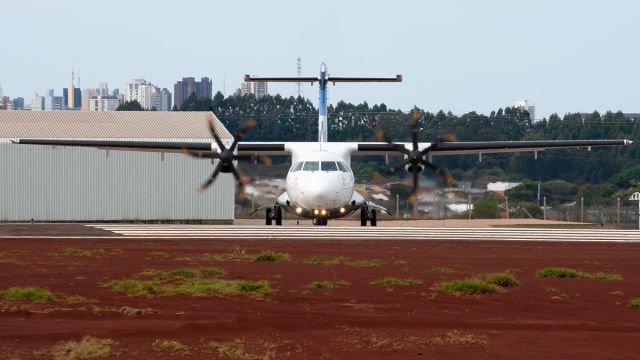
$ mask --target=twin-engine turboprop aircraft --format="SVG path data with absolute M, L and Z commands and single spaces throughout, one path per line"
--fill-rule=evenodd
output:
M 236 160 L 241 157 L 260 155 L 291 155 L 292 165 L 287 175 L 285 192 L 278 197 L 274 204 L 259 208 L 265 211 L 265 224 L 282 225 L 282 210 L 303 218 L 311 218 L 314 225 L 326 225 L 329 219 L 346 217 L 360 210 L 361 225 L 377 226 L 377 211 L 387 211 L 370 203 L 354 189 L 354 176 L 350 166 L 351 155 L 403 155 L 403 167 L 413 175 L 413 193 L 417 190 L 419 173 L 426 167 L 444 177 L 447 182 L 452 182 L 446 170 L 431 163 L 432 156 L 443 155 L 474 154 L 510 152 L 535 152 L 553 148 L 588 148 L 602 146 L 623 146 L 632 144 L 631 140 L 566 140 L 544 141 L 497 141 L 463 142 L 454 141 L 418 142 L 417 117 L 412 126 L 412 143 L 395 143 L 380 131 L 376 134 L 380 142 L 328 142 L 327 94 L 327 83 L 352 82 L 402 82 L 402 75 L 390 78 L 329 77 L 325 64 L 322 64 L 319 77 L 289 77 L 257 78 L 245 75 L 245 81 L 262 82 L 318 82 L 320 91 L 318 126 L 318 142 L 239 142 L 255 123 L 252 119 L 243 125 L 230 144 L 223 141 L 216 132 L 213 122 L 213 115 L 209 120 L 209 128 L 214 142 L 183 142 L 84 140 L 35 139 L 16 139 L 11 142 L 19 144 L 93 147 L 105 149 L 121 149 L 147 151 L 180 152 L 193 156 L 218 159 L 215 169 L 200 189 L 204 190 L 213 183 L 220 173 L 231 173 L 241 187 L 240 176 L 235 166 Z

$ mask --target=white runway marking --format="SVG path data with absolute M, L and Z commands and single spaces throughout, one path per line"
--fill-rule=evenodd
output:
M 190 238 L 213 239 L 306 239 L 329 240 L 469 240 L 498 241 L 502 240 L 517 241 L 589 241 L 612 242 L 640 242 L 640 231 L 636 230 L 563 229 L 490 228 L 434 228 L 412 227 L 329 227 L 278 226 L 180 225 L 146 225 L 124 224 L 111 224 L 107 225 L 87 225 L 114 233 L 122 236 L 134 238 Z

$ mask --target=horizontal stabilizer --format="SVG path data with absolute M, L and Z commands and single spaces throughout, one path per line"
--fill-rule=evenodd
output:
M 245 75 L 244 81 L 247 82 L 308 82 L 312 84 L 320 80 L 316 77 L 252 77 L 249 75 Z
M 328 77 L 327 81 L 332 83 L 341 82 L 402 82 L 402 75 L 397 74 L 395 78 L 385 78 L 363 77 Z

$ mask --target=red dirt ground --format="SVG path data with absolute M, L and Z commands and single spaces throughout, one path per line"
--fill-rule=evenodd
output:
M 391 358 L 474 359 L 623 359 L 640 358 L 640 310 L 627 307 L 630 298 L 640 297 L 640 244 L 503 242 L 381 241 L 247 241 L 75 239 L 0 239 L 0 290 L 15 286 L 41 286 L 58 293 L 75 294 L 98 301 L 91 304 L 34 304 L 24 301 L 1 300 L 0 325 L 0 359 L 36 359 L 35 351 L 49 348 L 61 342 L 89 335 L 118 341 L 116 359 L 268 359 L 386 359 Z M 202 266 L 223 268 L 230 279 L 268 280 L 275 292 L 260 298 L 237 296 L 196 298 L 185 296 L 132 297 L 98 286 L 110 280 L 128 278 L 146 269 L 166 270 Z M 503 293 L 479 296 L 453 296 L 431 289 L 436 282 L 509 269 L 515 274 L 522 284 Z M 258 263 L 248 260 L 214 262 L 204 261 L 179 261 L 175 258 L 234 251 L 259 252 L 268 250 L 288 253 L 291 261 L 276 263 Z M 570 267 L 589 272 L 620 273 L 625 280 L 544 279 L 536 277 L 536 270 L 548 266 Z M 379 267 L 328 266 L 305 264 L 306 258 L 319 255 L 336 255 L 380 261 Z M 388 288 L 370 284 L 374 280 L 387 276 L 419 279 L 422 285 Z M 155 351 L 151 345 L 156 339 L 174 339 L 191 347 L 186 351 Z M 91 257 L 53 255 L 67 247 L 105 250 L 107 255 Z M 330 290 L 304 288 L 314 280 L 347 280 L 351 285 Z M 154 310 L 148 314 L 129 316 L 118 311 L 124 306 Z M 226 354 L 208 346 L 210 341 L 233 342 Z M 433 273 L 434 266 L 456 269 L 454 274 Z M 152 257 L 154 250 L 168 253 L 168 257 Z

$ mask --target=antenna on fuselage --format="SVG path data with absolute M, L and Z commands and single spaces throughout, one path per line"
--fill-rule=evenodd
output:
M 293 82 L 302 83 L 309 82 L 312 86 L 314 82 L 319 82 L 319 105 L 318 128 L 318 142 L 328 142 L 328 128 L 327 105 L 327 96 L 326 87 L 329 82 L 334 85 L 339 82 L 402 82 L 402 75 L 396 75 L 396 77 L 390 78 L 358 77 L 333 77 L 328 75 L 326 65 L 322 63 L 319 77 L 262 77 L 258 78 L 245 75 L 244 82 Z

